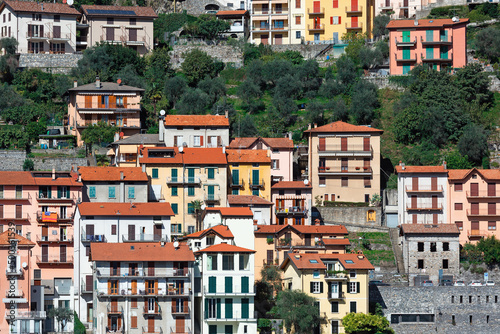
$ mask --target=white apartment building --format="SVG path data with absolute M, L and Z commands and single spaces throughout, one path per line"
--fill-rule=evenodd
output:
M 80 14 L 77 10 L 66 4 L 58 3 L 4 0 L 0 6 L 0 32 L 1 38 L 12 37 L 18 41 L 17 53 L 74 53 L 76 50 L 76 28 L 77 18 Z
M 89 256 L 91 243 L 113 243 L 162 242 L 169 242 L 171 237 L 170 219 L 174 214 L 169 203 L 110 203 L 86 202 L 78 205 L 74 219 L 75 238 L 74 257 L 75 310 L 77 311 L 82 322 L 91 326 L 93 317 L 92 294 L 94 289 L 92 276 L 93 272 Z
M 248 207 L 208 207 L 204 210 L 203 217 L 203 226 L 205 229 L 216 226 L 221 224 L 228 227 L 234 235 L 234 244 L 243 247 L 250 249 L 254 249 L 254 238 L 252 237 L 254 232 L 253 217 L 253 211 Z

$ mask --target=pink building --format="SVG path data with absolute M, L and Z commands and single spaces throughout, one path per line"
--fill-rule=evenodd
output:
M 275 204 L 275 213 L 273 216 L 273 224 L 284 225 L 311 225 L 312 188 L 309 182 L 303 181 L 282 181 L 273 185 L 271 189 L 272 202 Z
M 272 182 L 285 181 L 293 181 L 293 154 L 294 146 L 291 138 L 273 138 L 251 137 L 246 137 L 242 138 L 235 138 L 230 144 L 228 148 L 233 149 L 258 149 L 256 150 L 266 149 L 271 151 L 271 178 Z
M 454 69 L 463 67 L 467 64 L 466 47 L 467 42 L 466 37 L 466 26 L 469 21 L 468 19 L 443 19 L 425 20 L 391 20 L 387 26 L 389 30 L 390 56 L 390 71 L 391 75 L 403 75 L 407 74 L 418 64 L 423 63 L 436 70 L 445 70 L 450 71 Z

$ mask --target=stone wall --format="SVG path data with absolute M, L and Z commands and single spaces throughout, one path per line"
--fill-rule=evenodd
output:
M 381 219 L 382 211 L 381 207 L 366 207 L 317 207 L 323 221 L 327 224 L 350 224 L 354 226 L 365 227 L 382 227 Z M 368 221 L 368 211 L 375 211 L 375 221 Z
M 191 15 L 198 15 L 207 13 L 207 10 L 204 8 L 208 5 L 214 5 L 219 6 L 219 10 L 234 10 L 239 8 L 239 2 L 235 2 L 235 7 L 230 7 L 224 6 L 221 2 L 214 0 L 187 0 L 185 1 L 177 2 L 177 6 L 183 11 L 184 10 Z
M 434 314 L 434 322 L 426 323 L 392 323 L 391 327 L 399 334 L 432 333 L 454 334 L 471 332 L 472 333 L 491 334 L 500 332 L 500 287 L 496 286 L 480 287 L 408 287 L 386 286 L 370 286 L 370 302 L 377 302 L 381 304 L 385 316 L 391 321 L 391 315 L 398 314 Z
M 199 49 L 205 52 L 212 57 L 217 59 L 225 63 L 231 63 L 238 68 L 243 66 L 243 54 L 240 49 L 232 46 L 222 45 L 175 45 L 172 51 L 169 52 L 171 65 L 175 69 L 179 69 L 181 65 L 184 61 L 184 54 L 194 49 Z
M 69 156 L 67 157 L 35 157 L 30 159 L 34 161 L 34 166 L 35 170 L 51 170 L 54 168 L 58 171 L 69 171 L 72 167 L 83 166 L 87 166 L 87 158 L 78 158 Z M 22 151 L 12 151 L 0 151 L 0 159 L 2 162 L 0 165 L 0 171 L 22 171 L 24 162 L 27 157 L 26 152 Z
M 37 68 L 47 72 L 51 72 L 55 74 L 69 74 L 73 68 L 77 67 L 77 62 L 84 56 L 81 54 L 21 54 L 19 60 L 19 67 L 29 69 L 33 68 Z

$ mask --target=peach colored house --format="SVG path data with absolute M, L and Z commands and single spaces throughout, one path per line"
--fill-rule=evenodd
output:
M 273 265 L 280 265 L 285 258 L 288 251 L 293 250 L 302 253 L 310 252 L 321 253 L 345 253 L 345 247 L 351 245 L 347 237 L 348 232 L 344 225 L 317 225 L 313 226 L 293 225 L 254 225 L 255 249 L 256 249 L 255 260 L 255 276 L 258 281 L 261 277 L 261 271 L 264 266 Z
M 442 19 L 422 20 L 391 20 L 387 26 L 389 32 L 390 54 L 390 71 L 391 75 L 403 75 L 407 74 L 418 64 L 425 64 L 430 68 L 449 71 L 463 67 L 467 64 L 466 46 L 467 42 L 466 35 L 466 26 L 469 21 L 468 19 Z
M 284 225 L 288 224 L 297 225 L 311 225 L 312 190 L 310 183 L 306 183 L 302 181 L 282 181 L 273 185 L 271 190 L 272 202 L 275 203 L 275 213 L 273 216 L 273 224 Z
M 101 82 L 97 76 L 95 83 L 77 86 L 68 90 L 69 97 L 68 112 L 68 134 L 77 136 L 77 145 L 80 146 L 83 144 L 81 137 L 83 131 L 90 126 L 100 122 L 117 127 L 121 137 L 126 138 L 132 135 L 140 133 L 141 127 L 141 97 L 144 92 L 144 89 L 134 87 L 121 84 L 121 80 L 117 83 L 109 82 Z

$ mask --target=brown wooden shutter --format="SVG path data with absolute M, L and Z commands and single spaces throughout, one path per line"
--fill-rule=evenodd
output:
M 474 214 L 479 214 L 479 203 L 471 203 L 471 213 Z
M 137 316 L 131 316 L 131 328 L 137 328 Z
M 4 216 L 4 205 L 2 205 L 4 204 L 0 205 L 0 218 L 3 218 Z
M 204 141 L 204 137 L 202 136 L 200 136 L 200 146 L 203 147 Z
M 471 224 L 471 230 L 473 230 L 478 231 L 479 229 L 479 221 L 472 221 Z
M 412 197 L 411 195 L 411 208 L 413 209 L 417 208 L 417 196 L 413 195 Z
M 273 250 L 267 250 L 267 264 L 272 264 L 273 262 Z
M 471 196 L 477 196 L 479 195 L 478 184 L 479 183 L 471 183 L 470 186 Z
M 118 107 L 116 105 L 116 96 L 110 96 L 109 99 L 109 106 L 110 108 L 114 108 Z
M 413 214 L 412 217 L 412 222 L 413 224 L 417 224 L 418 223 L 417 219 L 417 215 L 415 214 Z
M 138 305 L 137 298 L 132 298 L 131 301 L 131 308 L 137 308 L 137 303 Z
M 158 280 L 155 280 L 154 283 L 154 293 L 157 294 L 158 294 Z
M 111 330 L 112 322 L 111 321 L 111 317 L 108 316 L 108 329 Z
M 366 151 L 370 151 L 370 137 L 364 137 L 363 140 L 363 150 Z
M 341 140 L 341 151 L 347 151 L 348 149 L 348 138 L 346 137 L 342 137 Z
M 324 196 L 324 201 L 328 201 L 329 196 L 328 198 L 328 196 L 330 195 L 326 194 Z
M 172 300 L 172 313 L 175 313 L 176 307 L 176 300 L 174 297 Z
M 431 177 L 431 190 L 433 191 L 437 191 L 438 187 L 437 182 L 437 177 Z
M 127 108 L 127 98 L 126 95 L 123 99 L 124 108 Z
M 187 313 L 188 311 L 188 300 L 186 299 L 184 299 L 184 303 L 183 308 L 184 313 Z
M 61 38 L 61 27 L 59 26 L 53 26 L 53 37 L 56 38 Z
M 121 331 L 120 328 L 121 330 L 122 324 L 122 318 L 120 317 L 118 317 L 117 326 L 118 330 Z
M 496 196 L 496 184 L 494 183 L 488 183 L 488 196 Z
M 488 203 L 488 215 L 495 215 L 496 213 L 496 203 Z
M 437 224 L 438 222 L 438 214 L 433 214 L 433 224 Z
M 108 295 L 109 295 L 113 294 L 111 293 L 111 289 L 112 285 L 111 284 L 111 280 L 108 280 Z
M 92 96 L 85 96 L 85 108 L 92 108 Z
M 434 209 L 438 207 L 438 200 L 437 196 L 433 195 L 432 198 L 432 208 Z
M 418 189 L 419 180 L 418 177 L 413 177 L 412 180 L 412 189 L 413 191 L 417 191 Z
M 44 26 L 42 25 L 39 26 L 40 32 L 40 37 L 44 37 Z M 39 50 L 42 51 L 44 50 Z
M 30 24 L 28 24 L 28 37 L 32 37 L 32 25 Z M 28 43 L 31 48 L 31 43 L 30 42 Z
M 92 275 L 86 275 L 86 290 L 88 291 L 92 291 L 93 289 L 93 279 Z
M 324 137 L 320 137 L 319 140 L 319 151 L 325 151 L 326 149 L 326 138 Z
M 16 217 L 17 219 L 21 219 L 23 218 L 22 215 L 22 205 L 16 205 Z
M 179 136 L 174 136 L 174 147 L 175 147 L 179 146 L 177 144 L 177 137 Z
M 278 158 L 276 161 L 276 168 L 279 169 L 280 169 L 280 161 Z

